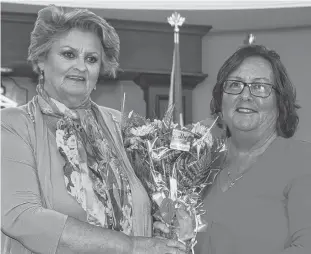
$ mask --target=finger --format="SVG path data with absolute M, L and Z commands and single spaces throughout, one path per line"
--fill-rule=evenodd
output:
M 190 217 L 189 213 L 182 209 L 177 209 L 177 215 L 179 215 L 182 219 L 186 219 L 190 218 Z
M 174 240 L 169 240 L 167 244 L 168 247 L 172 247 L 177 248 L 182 251 L 185 251 L 186 249 L 186 248 L 185 244 L 182 243 L 178 241 Z
M 169 233 L 170 232 L 169 228 L 163 223 L 158 221 L 156 223 L 155 221 L 153 225 L 154 227 L 154 228 L 159 230 L 165 233 Z

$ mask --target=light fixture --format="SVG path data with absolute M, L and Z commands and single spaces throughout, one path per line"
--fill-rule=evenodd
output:
M 9 73 L 13 72 L 13 69 L 11 68 L 5 67 L 1 67 L 1 74 L 5 73 Z
M 16 102 L 1 94 L 0 97 L 0 104 L 1 108 L 16 107 L 19 105 Z

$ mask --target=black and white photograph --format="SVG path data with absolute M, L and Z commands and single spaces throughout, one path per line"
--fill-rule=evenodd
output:
M 31 0 L 1 0 L 1 136 L 1 254 L 306 254 L 311 254 L 311 2 L 306 0 L 237 1 L 217 0 L 210 1 L 92 0 L 63 1 Z

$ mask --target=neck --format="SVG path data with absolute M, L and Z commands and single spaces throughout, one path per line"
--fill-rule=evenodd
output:
M 66 93 L 64 93 L 62 97 L 58 96 L 58 93 L 48 85 L 43 86 L 45 87 L 42 86 L 42 88 L 49 97 L 54 99 L 59 102 L 63 104 L 68 108 L 74 110 L 74 109 L 83 108 L 89 108 L 91 104 L 90 103 L 90 98 L 89 96 L 87 97 L 84 96 L 80 98 L 79 99 L 78 95 L 74 96 L 66 96 Z
M 243 155 L 260 154 L 265 151 L 277 136 L 276 132 L 274 129 L 273 131 L 269 131 L 264 134 L 258 135 L 254 135 L 254 133 L 249 133 L 235 132 L 231 137 L 231 143 L 232 149 L 236 151 L 237 155 Z
M 263 154 L 270 145 L 275 139 L 277 136 L 276 131 L 273 131 L 264 135 L 260 135 L 260 137 L 251 135 L 245 135 L 240 134 L 238 135 L 235 133 L 231 136 L 229 146 L 229 152 L 227 160 L 228 165 L 230 165 L 230 174 L 237 175 L 244 174 L 245 171 L 249 169 L 252 164 L 256 161 L 259 156 Z

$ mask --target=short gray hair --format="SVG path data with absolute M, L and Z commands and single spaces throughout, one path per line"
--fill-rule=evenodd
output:
M 39 73 L 38 61 L 40 57 L 45 56 L 49 51 L 53 42 L 58 39 L 58 36 L 69 31 L 74 28 L 77 28 L 93 32 L 97 34 L 102 44 L 104 53 L 102 59 L 102 67 L 101 74 L 109 76 L 116 77 L 119 65 L 120 40 L 118 35 L 113 27 L 107 23 L 107 21 L 87 9 L 75 9 L 58 7 L 54 5 L 51 5 L 40 10 L 33 30 L 31 34 L 30 45 L 28 51 L 28 59 L 31 63 L 35 72 Z

